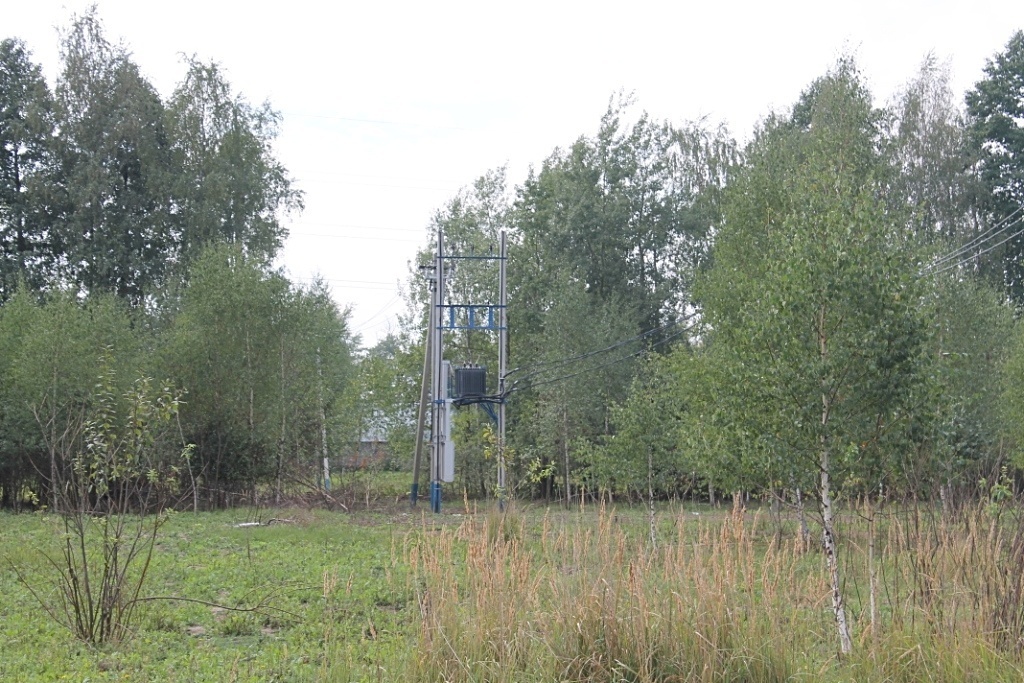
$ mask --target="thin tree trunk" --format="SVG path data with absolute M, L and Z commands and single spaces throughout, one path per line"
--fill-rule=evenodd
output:
M 823 544 L 826 555 L 829 576 L 833 610 L 836 622 L 840 643 L 840 650 L 842 654 L 849 654 L 852 650 L 852 642 L 842 593 L 838 558 L 834 530 L 834 512 L 830 489 L 828 466 L 828 450 L 822 452 L 822 464 L 820 490 L 820 501 L 823 524 Z
M 320 415 L 321 440 L 322 456 L 322 486 L 325 491 L 329 491 L 331 487 L 329 456 L 327 438 L 326 413 L 325 409 L 323 385 L 323 377 L 321 356 L 319 346 L 317 352 L 318 392 Z
M 834 531 L 834 513 L 830 485 L 830 445 L 828 429 L 832 405 L 827 378 L 824 374 L 821 378 L 821 399 L 822 403 L 819 463 L 820 473 L 819 496 L 823 526 L 823 545 L 825 550 L 829 575 L 833 609 L 840 642 L 840 650 L 843 655 L 852 652 L 852 642 L 843 599 L 838 557 Z M 826 310 L 824 306 L 819 309 L 818 322 L 819 352 L 823 367 L 828 359 L 828 343 L 826 321 Z
M 567 409 L 563 407 L 563 446 L 564 468 L 564 479 L 566 499 L 566 506 L 570 507 L 572 503 L 572 492 L 570 486 L 570 468 L 569 445 L 569 434 Z
M 773 521 L 775 528 L 775 538 L 777 542 L 781 542 L 783 534 L 782 518 L 780 500 L 782 492 L 773 485 L 770 489 L 771 500 L 770 507 L 770 515 Z
M 870 496 L 866 501 L 869 526 L 868 559 L 869 569 L 869 608 L 872 637 L 877 640 L 878 635 L 876 591 L 877 579 L 877 570 L 875 562 L 875 518 L 873 506 L 870 502 Z
M 650 541 L 653 550 L 657 547 L 656 519 L 655 514 L 655 505 L 653 489 L 653 450 L 648 446 L 648 489 L 649 511 Z
M 280 368 L 281 394 L 281 427 L 277 453 L 275 496 L 275 505 L 280 507 L 282 492 L 282 483 L 284 459 L 284 454 L 286 442 L 286 428 L 287 422 L 286 397 L 285 387 L 286 383 L 285 362 L 285 344 L 282 334 L 280 353 L 280 360 L 281 364 Z

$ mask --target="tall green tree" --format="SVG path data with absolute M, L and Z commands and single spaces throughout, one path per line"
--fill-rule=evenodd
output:
M 52 275 L 52 270 L 58 259 L 51 242 L 53 228 L 48 202 L 54 188 L 54 117 L 52 96 L 43 78 L 40 66 L 32 62 L 27 48 L 21 40 L 7 39 L 0 42 L 0 251 L 0 301 L 10 298 L 20 278 L 29 286 L 39 289 Z
M 4 504 L 13 504 L 12 495 L 24 484 L 39 494 L 43 502 L 53 504 L 52 482 L 58 481 L 68 465 L 64 456 L 73 450 L 85 415 L 92 403 L 96 369 L 104 358 L 128 377 L 139 368 L 140 330 L 132 321 L 124 303 L 108 295 L 96 295 L 83 302 L 69 292 L 58 292 L 41 301 L 28 291 L 22 290 L 0 309 L 0 406 L 0 486 L 4 486 Z
M 210 505 L 229 504 L 234 493 L 254 494 L 258 485 L 273 484 L 276 496 L 288 481 L 315 481 L 327 431 L 329 451 L 339 449 L 337 427 L 342 396 L 352 373 L 351 350 L 353 343 L 345 312 L 339 311 L 322 286 L 296 291 L 284 277 L 244 254 L 240 246 L 221 245 L 211 248 L 196 261 L 178 313 L 168 331 L 163 354 L 164 372 L 188 393 L 180 416 L 186 442 L 194 444 L 195 475 L 205 492 L 204 496 Z
M 561 285 L 553 285 L 549 293 L 551 300 L 545 312 L 542 331 L 526 340 L 515 357 L 519 371 L 511 376 L 509 386 L 518 391 L 511 401 L 511 413 L 515 416 L 513 444 L 527 462 L 537 462 L 539 469 L 552 472 L 552 476 L 539 482 L 545 497 L 550 497 L 557 488 L 570 503 L 578 486 L 591 478 L 582 468 L 591 445 L 610 434 L 613 404 L 624 400 L 638 365 L 637 356 L 644 347 L 644 340 L 635 339 L 638 315 L 629 302 L 615 299 L 606 301 L 590 296 L 582 284 L 568 277 Z
M 516 234 L 510 253 L 510 298 L 513 365 L 528 368 L 539 363 L 551 370 L 535 376 L 536 391 L 524 390 L 516 412 L 525 416 L 520 452 L 552 459 L 554 453 L 558 483 L 570 490 L 574 476 L 587 476 L 575 465 L 574 450 L 584 453 L 610 431 L 609 405 L 624 399 L 638 365 L 629 358 L 590 372 L 585 362 L 557 371 L 557 363 L 635 337 L 636 343 L 616 349 L 626 357 L 645 344 L 666 350 L 672 326 L 692 305 L 691 285 L 698 270 L 706 263 L 711 234 L 719 221 L 721 192 L 737 153 L 725 130 L 695 125 L 677 127 L 640 114 L 631 125 L 628 99 L 610 105 L 595 136 L 579 138 L 568 150 L 557 150 L 520 186 L 510 218 Z M 595 367 L 612 358 L 611 354 L 587 361 Z M 573 377 L 552 382 L 561 373 Z
M 173 256 L 184 264 L 192 263 L 207 246 L 221 242 L 239 245 L 248 257 L 269 263 L 279 251 L 287 232 L 280 220 L 280 212 L 302 209 L 302 193 L 295 188 L 286 169 L 274 156 L 272 147 L 281 117 L 266 103 L 256 107 L 234 92 L 218 65 L 201 63 L 193 57 L 187 60 L 187 73 L 169 101 L 167 109 L 171 156 L 175 171 L 173 183 Z
M 168 373 L 187 393 L 181 416 L 186 441 L 195 444 L 195 464 L 209 504 L 230 504 L 232 494 L 251 491 L 256 484 L 270 481 L 275 471 L 277 438 L 280 424 L 278 379 L 280 362 L 279 339 L 271 324 L 287 293 L 287 282 L 244 258 L 237 248 L 213 248 L 194 265 L 192 277 L 169 335 L 166 359 Z
M 879 116 L 851 61 L 844 61 L 805 92 L 788 119 L 770 121 L 750 146 L 746 167 L 728 194 L 724 225 L 715 245 L 714 266 L 701 290 L 704 311 L 728 370 L 729 382 L 720 388 L 751 408 L 732 429 L 756 430 L 798 468 L 798 486 L 814 485 L 821 517 L 840 651 L 849 652 L 852 646 L 835 533 L 834 495 L 849 477 L 877 478 L 885 469 L 885 440 L 907 425 L 907 410 L 921 381 L 926 328 L 920 314 L 921 284 L 915 274 L 913 251 L 881 197 L 879 182 L 888 172 L 879 155 Z
M 1017 234 L 1021 228 L 1021 214 L 1024 210 L 1024 103 L 1024 31 L 1018 30 L 1010 39 L 1004 50 L 987 63 L 984 69 L 985 76 L 966 96 L 972 139 L 979 158 L 978 171 L 989 195 L 984 207 L 989 215 L 987 226 L 1000 227 L 1000 237 L 989 241 L 982 247 L 993 248 L 1006 237 L 1013 237 L 992 254 L 996 257 L 996 277 L 1019 307 L 1024 301 L 1024 236 Z
M 144 78 L 125 47 L 108 42 L 94 8 L 75 18 L 63 36 L 61 48 L 62 70 L 56 86 L 57 119 L 61 131 L 59 153 L 65 185 L 65 204 L 62 219 L 62 255 L 68 278 L 86 291 L 108 291 L 138 304 L 163 281 L 171 236 L 171 155 L 164 106 L 153 86 Z
M 930 290 L 925 300 L 925 314 L 931 325 L 929 352 L 933 359 L 931 394 L 914 414 L 916 438 L 906 452 L 911 455 L 900 469 L 907 478 L 908 490 L 937 496 L 948 506 L 972 495 L 979 480 L 991 477 L 999 468 L 1008 450 L 1004 446 L 1004 417 L 1021 406 L 1002 393 L 1006 363 L 1016 335 L 1013 308 L 1002 293 L 986 280 L 952 273 L 927 278 Z
M 919 71 L 901 90 L 891 105 L 885 149 L 893 167 L 889 189 L 893 206 L 902 206 L 907 214 L 908 227 L 919 236 L 923 244 L 936 244 L 943 252 L 959 246 L 977 235 L 983 222 L 978 210 L 978 202 L 984 191 L 973 171 L 978 155 L 970 141 L 965 114 L 951 87 L 949 68 L 930 55 L 923 62 Z
M 589 481 L 600 488 L 616 493 L 650 496 L 677 493 L 682 483 L 687 480 L 689 462 L 682 444 L 679 427 L 687 408 L 687 393 L 679 390 L 676 361 L 668 356 L 652 355 L 635 378 L 627 395 L 615 401 L 611 410 L 611 423 L 614 431 L 597 446 L 584 454 Z M 689 351 L 681 347 L 676 353 L 690 355 Z
M 736 158 L 734 147 L 726 132 L 695 125 L 680 128 L 653 120 L 644 112 L 631 127 L 625 124 L 629 101 L 609 107 L 594 138 L 581 137 L 567 151 L 556 150 L 520 189 L 513 220 L 521 240 L 521 260 L 533 259 L 519 288 L 519 297 L 541 298 L 550 283 L 543 273 L 566 275 L 583 284 L 591 295 L 606 301 L 617 298 L 634 302 L 642 329 L 651 329 L 673 318 L 685 305 L 694 273 L 706 256 L 710 231 L 717 221 L 719 195 L 729 168 Z M 530 299 L 525 307 L 538 309 Z

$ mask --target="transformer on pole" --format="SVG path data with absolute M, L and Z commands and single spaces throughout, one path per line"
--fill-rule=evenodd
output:
M 428 376 L 430 389 L 430 491 L 431 511 L 440 513 L 442 496 L 442 482 L 454 482 L 454 443 L 451 437 L 451 418 L 455 406 L 476 403 L 498 403 L 497 421 L 498 425 L 497 452 L 498 470 L 496 491 L 499 504 L 503 509 L 506 495 L 504 449 L 505 435 L 505 376 L 507 372 L 507 305 L 506 282 L 507 239 L 504 229 L 500 234 L 500 255 L 470 256 L 445 255 L 442 230 L 439 225 L 433 267 L 423 266 L 431 282 L 431 298 L 426 339 L 423 386 L 417 425 L 418 434 L 414 463 L 414 478 L 411 496 L 413 506 L 418 498 L 420 452 L 424 429 L 424 404 L 427 396 Z M 499 362 L 498 395 L 486 396 L 485 386 L 485 368 L 469 366 L 456 370 L 455 397 L 449 395 L 449 380 L 452 374 L 450 362 L 444 359 L 443 336 L 446 330 L 497 331 L 499 338 Z M 462 259 L 499 261 L 499 304 L 445 303 L 445 261 Z

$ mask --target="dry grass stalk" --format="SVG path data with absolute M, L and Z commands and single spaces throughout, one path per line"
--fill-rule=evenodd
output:
M 643 519 L 628 521 L 605 509 L 561 524 L 545 516 L 534 531 L 515 512 L 501 520 L 469 518 L 458 530 L 444 530 L 407 550 L 424 619 L 416 658 L 406 675 L 410 680 L 491 681 L 782 681 L 801 671 L 821 673 L 840 666 L 858 672 L 858 680 L 914 680 L 906 662 L 931 657 L 927 664 L 940 680 L 974 668 L 989 675 L 1019 665 L 1024 616 L 1024 525 L 994 518 L 982 508 L 953 520 L 931 517 L 923 510 L 873 510 L 870 524 L 844 520 L 851 605 L 859 639 L 853 657 L 839 662 L 833 650 L 828 576 L 822 555 L 808 551 L 800 536 L 759 535 L 758 517 L 737 508 L 722 521 L 695 520 L 684 513 L 674 518 L 675 533 L 652 548 Z

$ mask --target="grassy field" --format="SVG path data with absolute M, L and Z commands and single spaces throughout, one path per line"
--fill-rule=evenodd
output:
M 254 518 L 251 510 L 173 515 L 161 532 L 145 594 L 161 598 L 143 603 L 131 638 L 117 645 L 85 646 L 46 614 L 17 576 L 16 567 L 45 600 L 52 599 L 54 571 L 42 553 L 55 554 L 63 528 L 58 518 L 47 514 L 0 515 L 0 681 L 31 681 L 1003 681 L 1023 679 L 1024 596 L 1018 526 L 1013 515 L 977 509 L 947 521 L 917 510 L 884 511 L 869 525 L 861 510 L 848 510 L 841 527 L 846 589 L 856 642 L 854 655 L 839 660 L 822 555 L 800 543 L 792 519 L 779 525 L 758 512 L 673 506 L 659 509 L 653 542 L 646 513 L 638 509 L 518 507 L 503 516 L 450 502 L 442 516 L 411 512 L 399 502 L 388 509 L 331 512 L 290 509 L 261 511 L 259 518 L 287 520 L 264 527 L 235 527 Z

